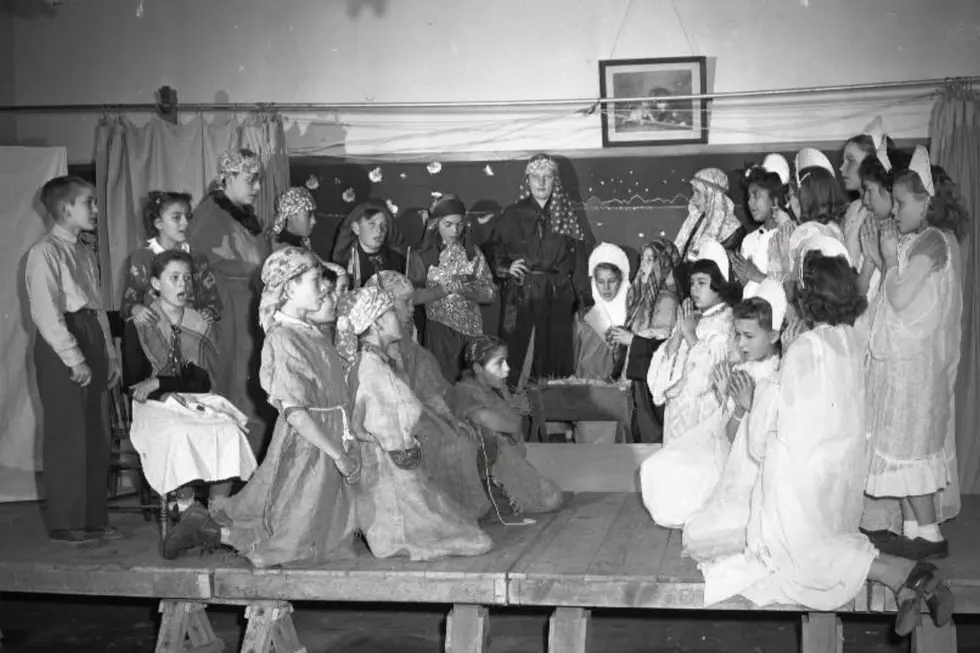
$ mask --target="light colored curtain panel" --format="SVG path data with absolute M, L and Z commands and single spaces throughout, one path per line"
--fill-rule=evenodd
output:
M 53 178 L 67 174 L 67 154 L 65 148 L 0 147 L 0 249 L 0 364 L 0 502 L 34 500 L 39 498 L 34 474 L 42 468 L 39 453 L 42 414 L 36 387 L 33 354 L 36 329 L 31 318 L 24 280 L 26 257 L 29 250 L 46 232 L 50 224 L 39 202 L 38 191 L 43 184 Z
M 956 390 L 956 442 L 959 478 L 962 492 L 966 494 L 980 494 L 980 393 L 980 280 L 977 275 L 980 261 L 980 233 L 977 222 L 980 217 L 980 94 L 954 84 L 939 97 L 932 112 L 930 130 L 932 159 L 935 164 L 943 167 L 955 182 L 965 199 L 971 214 L 970 235 L 962 244 L 964 302 L 961 353 Z
M 147 239 L 142 217 L 143 202 L 152 189 L 190 193 L 195 204 L 206 196 L 215 173 L 217 157 L 231 145 L 240 128 L 236 122 L 212 126 L 200 115 L 185 124 L 174 125 L 155 116 L 143 125 L 136 125 L 124 116 L 107 117 L 98 127 L 96 143 L 96 169 L 98 198 L 102 217 L 99 222 L 99 240 L 103 298 L 110 310 L 119 308 L 129 256 Z
M 274 221 L 274 204 L 276 197 L 290 186 L 289 158 L 282 118 L 276 113 L 255 113 L 248 116 L 243 122 L 239 131 L 239 146 L 254 151 L 262 162 L 261 187 L 255 206 L 256 213 L 262 225 L 267 229 L 271 227 Z

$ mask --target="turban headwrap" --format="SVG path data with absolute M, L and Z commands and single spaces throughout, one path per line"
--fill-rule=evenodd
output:
M 225 151 L 219 158 L 216 180 L 221 186 L 227 178 L 238 174 L 251 174 L 258 173 L 260 169 L 259 157 L 249 150 L 236 148 Z
M 312 269 L 320 267 L 321 262 L 311 251 L 301 248 L 289 246 L 279 250 L 270 255 L 263 264 L 261 276 L 263 287 L 259 308 L 259 322 L 264 331 L 269 331 L 275 312 L 279 310 L 286 300 L 284 292 L 288 282 Z
M 276 213 L 272 231 L 277 234 L 281 233 L 287 223 L 290 216 L 297 214 L 315 211 L 316 206 L 312 195 L 309 190 L 304 187 L 290 187 L 277 198 L 275 204 Z
M 364 287 L 342 295 L 338 303 L 337 340 L 337 349 L 348 365 L 352 365 L 356 359 L 358 348 L 358 338 L 370 328 L 380 317 L 393 308 L 394 302 L 392 294 L 377 287 Z

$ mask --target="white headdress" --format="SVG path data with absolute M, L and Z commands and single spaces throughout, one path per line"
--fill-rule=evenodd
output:
M 767 171 L 778 175 L 783 185 L 788 184 L 790 179 L 790 168 L 788 162 L 781 154 L 775 153 L 771 153 L 766 156 L 761 167 Z
M 625 252 L 619 247 L 610 243 L 603 242 L 596 246 L 590 255 L 588 263 L 592 286 L 592 296 L 597 305 L 601 305 L 615 326 L 621 326 L 625 324 L 627 316 L 627 300 L 630 284 L 631 268 L 629 260 Z M 611 300 L 607 301 L 602 298 L 598 290 L 594 276 L 596 266 L 602 263 L 612 264 L 622 272 L 622 281 L 616 296 Z
M 923 185 L 930 196 L 935 196 L 935 191 L 934 182 L 932 177 L 930 156 L 928 151 L 924 146 L 918 145 L 915 149 L 909 165 L 909 170 L 915 172 L 919 177 Z
M 866 127 L 863 133 L 871 138 L 874 146 L 876 156 L 883 166 L 886 171 L 890 171 L 892 167 L 887 151 L 887 137 L 884 128 L 884 122 L 882 117 L 878 116 Z
M 726 282 L 730 282 L 730 263 L 727 253 L 720 243 L 716 241 L 710 240 L 701 243 L 697 253 L 697 260 L 708 260 L 714 262 L 718 268 Z
M 814 148 L 807 147 L 800 150 L 795 157 L 795 173 L 797 185 L 801 183 L 800 171 L 810 167 L 816 167 L 823 168 L 835 176 L 835 171 L 829 160 L 823 152 Z
M 754 297 L 767 301 L 771 307 L 772 313 L 772 329 L 776 331 L 780 330 L 784 321 L 787 309 L 787 298 L 783 286 L 780 282 L 773 279 L 766 279 L 755 286 L 751 292 L 746 295 L 746 299 Z

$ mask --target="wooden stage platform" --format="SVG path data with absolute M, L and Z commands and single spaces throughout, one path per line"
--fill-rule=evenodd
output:
M 190 556 L 171 562 L 159 557 L 156 525 L 135 514 L 113 519 L 128 537 L 79 549 L 47 541 L 37 504 L 0 504 L 0 591 L 159 598 L 164 617 L 157 651 L 221 651 L 221 642 L 209 642 L 206 604 L 238 604 L 246 607 L 249 618 L 245 650 L 291 653 L 302 651 L 289 620 L 289 600 L 321 601 L 452 604 L 446 646 L 452 653 L 485 651 L 489 625 L 488 606 L 547 606 L 553 608 L 549 638 L 549 651 L 584 653 L 587 645 L 590 608 L 640 608 L 670 610 L 703 610 L 703 582 L 692 560 L 681 557 L 681 534 L 654 526 L 635 493 L 581 493 L 570 496 L 567 508 L 526 527 L 486 526 L 496 545 L 492 553 L 474 558 L 455 558 L 429 563 L 374 559 L 367 552 L 353 560 L 324 567 L 257 572 L 235 555 Z M 945 529 L 954 555 L 938 564 L 952 581 L 959 614 L 980 611 L 980 498 L 966 497 L 962 515 Z M 808 614 L 798 607 L 782 606 L 767 609 L 803 612 L 803 652 L 828 653 L 842 650 L 838 614 Z M 923 653 L 954 653 L 955 629 L 936 629 L 925 614 L 922 626 L 913 638 L 913 649 Z M 836 613 L 894 611 L 892 593 L 879 586 L 871 586 L 850 605 L 841 607 Z M 736 600 L 710 608 L 722 610 L 759 610 L 744 600 Z

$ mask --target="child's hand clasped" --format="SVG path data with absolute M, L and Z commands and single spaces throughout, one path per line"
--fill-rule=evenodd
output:
M 886 266 L 890 266 L 893 262 L 897 261 L 897 255 L 899 235 L 897 225 L 893 219 L 888 219 L 881 222 L 880 229 L 879 242 L 882 256 L 885 262 Z
M 754 380 L 745 372 L 740 370 L 732 374 L 731 385 L 732 395 L 738 407 L 746 411 L 751 409 L 754 393 Z
M 682 304 L 679 311 L 678 320 L 678 327 L 684 338 L 690 340 L 695 338 L 695 332 L 697 324 L 697 314 L 692 300 L 688 297 Z

